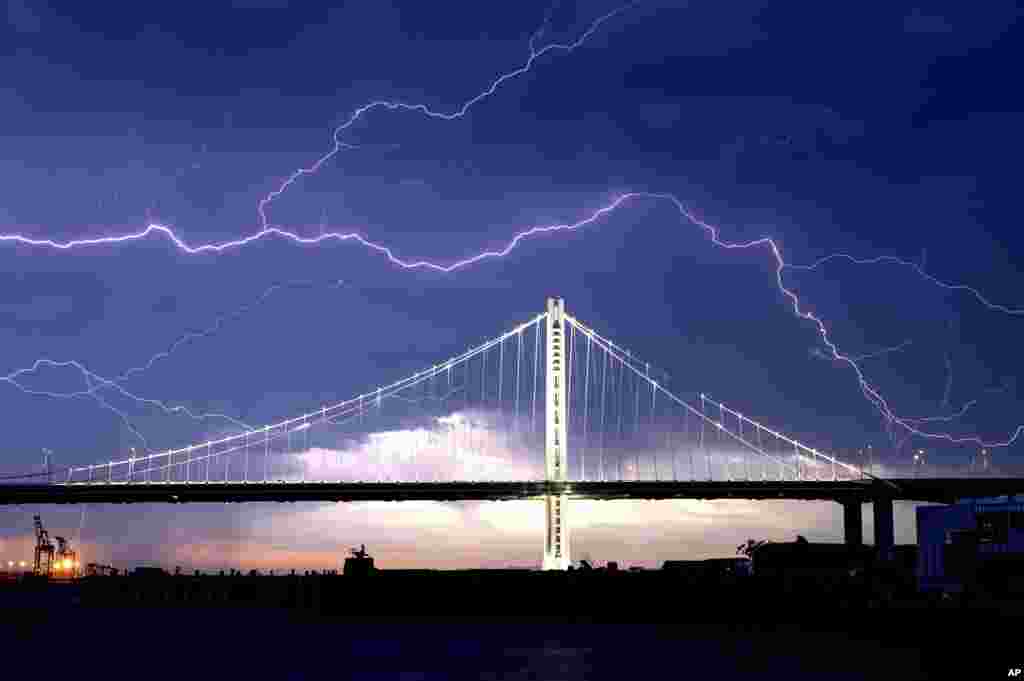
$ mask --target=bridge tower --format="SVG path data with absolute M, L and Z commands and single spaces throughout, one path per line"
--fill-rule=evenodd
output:
M 567 481 L 567 442 L 568 428 L 567 419 L 566 388 L 568 373 L 566 362 L 565 308 L 563 299 L 548 298 L 548 306 L 546 340 L 546 430 L 545 451 L 546 481 Z M 546 513 L 546 528 L 543 570 L 567 570 L 570 564 L 569 549 L 569 534 L 566 516 L 567 495 L 549 495 L 545 497 Z

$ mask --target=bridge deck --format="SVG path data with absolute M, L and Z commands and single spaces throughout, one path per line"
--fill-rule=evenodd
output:
M 538 481 L 508 482 L 378 482 L 354 483 L 315 482 L 107 483 L 0 485 L 0 504 L 151 503 L 326 502 L 428 500 L 442 501 L 523 499 L 565 493 L 574 498 L 601 499 L 793 499 L 797 500 L 868 501 L 876 497 L 929 502 L 952 503 L 961 498 L 1024 494 L 1024 478 L 935 479 L 915 479 L 808 481 L 683 481 L 548 482 Z

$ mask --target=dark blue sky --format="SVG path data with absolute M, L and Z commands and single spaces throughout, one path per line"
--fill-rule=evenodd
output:
M 1016 85 L 1023 26 L 1016 3 L 781 6 L 776 3 L 644 2 L 608 22 L 574 54 L 549 54 L 456 122 L 375 111 L 345 134 L 359 149 L 343 152 L 270 206 L 271 221 L 307 235 L 327 229 L 358 231 L 408 257 L 450 262 L 499 245 L 528 225 L 577 220 L 624 190 L 673 192 L 732 240 L 772 235 L 791 262 L 806 263 L 838 250 L 862 257 L 897 255 L 915 259 L 941 280 L 975 286 L 995 303 L 1020 303 L 1017 166 L 1022 155 L 1021 96 Z M 355 287 L 284 289 L 216 335 L 186 345 L 126 386 L 140 394 L 256 422 L 284 417 L 413 372 L 534 315 L 554 293 L 582 320 L 669 371 L 681 395 L 704 391 L 749 414 L 821 447 L 892 446 L 877 412 L 861 395 L 851 370 L 821 359 L 813 325 L 797 320 L 776 287 L 768 251 L 723 252 L 665 203 L 639 200 L 586 230 L 527 241 L 509 256 L 448 275 L 402 271 L 353 242 L 303 248 L 272 238 L 225 255 L 186 257 L 161 239 L 73 252 L 0 244 L 0 375 L 41 358 L 81 360 L 105 376 L 142 364 L 189 329 L 203 329 L 279 282 L 347 280 Z M 258 230 L 257 202 L 291 172 L 330 149 L 331 129 L 372 98 L 398 99 L 449 112 L 527 58 L 529 36 L 544 19 L 547 3 L 348 3 L 332 9 L 268 0 L 177 5 L 50 3 L 8 0 L 1 36 L 0 231 L 62 240 L 135 231 L 152 221 L 171 226 L 192 243 L 226 239 Z M 910 340 L 908 348 L 863 363 L 869 377 L 903 416 L 952 414 L 973 398 L 980 401 L 959 421 L 940 425 L 956 433 L 1004 440 L 1018 427 L 1021 319 L 984 309 L 973 297 L 937 289 L 906 268 L 833 263 L 813 272 L 788 272 L 785 279 L 826 322 L 843 350 L 857 356 Z M 139 444 L 115 417 L 92 401 L 29 397 L 0 382 L 4 470 L 36 465 L 47 446 L 61 463 L 95 462 Z M 157 448 L 185 444 L 225 426 L 132 407 L 131 418 Z M 614 3 L 558 2 L 541 43 L 572 40 Z M 24 379 L 33 388 L 67 392 L 85 387 L 79 373 L 51 368 Z M 969 451 L 943 447 L 932 460 L 962 464 Z M 19 533 L 24 525 L 6 510 L 5 532 Z M 996 452 L 996 463 L 1012 463 L 1016 446 Z M 885 453 L 893 463 L 907 459 L 906 451 Z

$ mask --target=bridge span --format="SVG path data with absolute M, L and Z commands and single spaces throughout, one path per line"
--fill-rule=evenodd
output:
M 198 482 L 19 484 L 0 485 L 0 505 L 104 503 L 159 503 L 338 502 L 429 500 L 438 501 L 491 501 L 542 498 L 551 495 L 565 495 L 570 498 L 603 500 L 626 499 L 648 500 L 679 499 L 817 500 L 843 503 L 869 503 L 878 500 L 953 503 L 960 499 L 1024 494 L 1024 478 L 937 478 L 869 479 L 837 480 L 635 481 L 487 481 L 423 482 Z
M 414 374 L 340 402 L 310 407 L 298 416 L 180 447 L 54 470 L 49 467 L 4 478 L 26 481 L 0 485 L 0 504 L 326 502 L 429 500 L 436 501 L 542 499 L 545 505 L 544 568 L 566 570 L 570 563 L 570 499 L 777 499 L 833 501 L 842 504 L 846 542 L 861 544 L 863 503 L 872 504 L 876 547 L 890 555 L 894 540 L 893 505 L 896 500 L 949 503 L 965 498 L 1024 494 L 1024 478 L 880 478 L 860 467 L 795 439 L 701 392 L 686 397 L 668 388 L 672 378 L 568 314 L 561 298 L 548 298 L 546 311 L 494 338 Z

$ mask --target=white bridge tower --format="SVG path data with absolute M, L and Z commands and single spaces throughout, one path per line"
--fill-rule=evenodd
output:
M 546 426 L 545 459 L 547 481 L 567 481 L 567 438 L 568 434 L 566 392 L 568 369 L 566 362 L 565 308 L 563 299 L 549 298 L 546 335 Z M 545 496 L 546 514 L 546 530 L 543 570 L 567 570 L 570 564 L 569 530 L 566 519 L 567 495 L 550 495 Z

